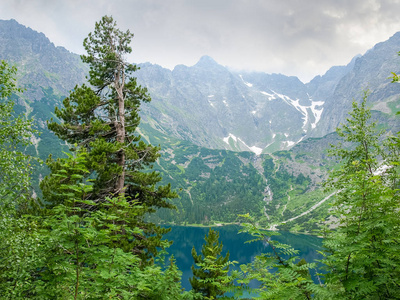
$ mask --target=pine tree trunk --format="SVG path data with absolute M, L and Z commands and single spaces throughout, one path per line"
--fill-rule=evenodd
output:
M 122 65 L 121 67 L 119 67 L 123 70 L 118 70 L 115 79 L 115 88 L 117 93 L 118 101 L 118 114 L 116 130 L 117 131 L 117 135 L 116 140 L 124 146 L 125 140 L 125 111 L 123 89 L 124 89 L 125 77 L 124 68 Z M 116 193 L 122 196 L 125 194 L 124 188 L 125 180 L 125 151 L 122 145 L 118 154 L 119 158 L 118 160 L 118 164 L 122 169 L 121 173 L 118 178 L 116 184 Z

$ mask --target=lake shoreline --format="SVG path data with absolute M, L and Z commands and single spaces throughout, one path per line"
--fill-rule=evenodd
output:
M 219 223 L 209 224 L 208 225 L 202 224 L 195 224 L 197 223 L 185 224 L 165 223 L 160 223 L 157 225 L 168 226 L 186 227 L 189 228 L 216 228 L 235 225 L 237 226 L 241 226 L 241 223 L 237 222 L 232 222 L 228 223 L 222 222 L 217 222 Z M 284 232 L 288 232 L 292 234 L 306 235 L 320 238 L 324 238 L 322 236 L 308 232 L 291 231 L 287 231 L 281 230 L 274 228 L 276 229 L 270 230 L 272 229 L 267 229 L 270 231 Z

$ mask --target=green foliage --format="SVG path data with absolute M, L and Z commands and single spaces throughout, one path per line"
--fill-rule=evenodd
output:
M 276 156 L 290 160 L 292 159 L 290 151 L 278 151 L 274 152 L 274 156 L 275 154 Z
M 264 172 L 267 174 L 273 173 L 275 170 L 275 166 L 273 158 L 270 156 L 266 156 L 263 161 L 263 164 Z
M 4 294 L 13 299 L 21 299 L 32 286 L 32 278 L 31 271 L 41 260 L 38 248 L 40 247 L 39 236 L 36 223 L 23 215 L 33 210 L 37 204 L 30 196 L 31 191 L 30 184 L 32 158 L 21 150 L 31 145 L 30 137 L 35 132 L 32 128 L 32 120 L 27 120 L 21 115 L 15 115 L 13 98 L 15 93 L 21 92 L 14 83 L 16 71 L 16 67 L 10 67 L 3 59 L 0 63 L 0 217 L 0 238 L 1 242 L 0 251 L 0 294 Z
M 85 195 L 87 201 L 106 202 L 109 197 L 113 198 L 129 199 L 130 203 L 137 205 L 136 215 L 131 217 L 130 222 L 141 228 L 141 232 L 135 234 L 134 242 L 119 241 L 125 251 L 139 252 L 144 261 L 150 258 L 165 246 L 161 241 L 162 235 L 169 231 L 144 220 L 147 214 L 153 213 L 159 208 L 175 208 L 168 200 L 176 196 L 169 185 L 160 186 L 161 176 L 151 169 L 159 156 L 158 152 L 159 148 L 146 144 L 136 132 L 140 119 L 138 114 L 140 103 L 151 101 L 147 89 L 137 85 L 136 78 L 131 75 L 138 68 L 126 62 L 125 58 L 132 50 L 129 45 L 133 36 L 129 31 L 123 32 L 117 28 L 112 17 L 104 16 L 95 26 L 94 32 L 89 34 L 83 43 L 88 55 L 82 55 L 82 60 L 90 65 L 88 81 L 90 85 L 77 86 L 63 102 L 63 109 L 56 108 L 55 113 L 62 123 L 53 120 L 47 125 L 60 138 L 76 146 L 72 148 L 75 152 L 78 146 L 87 150 L 86 167 L 89 172 L 83 176 L 85 180 L 91 177 L 93 189 Z M 41 186 L 45 200 L 53 205 L 62 204 L 63 199 L 60 195 L 60 178 L 49 176 L 42 181 Z M 52 173 L 58 173 L 61 162 L 50 158 L 48 164 Z M 68 181 L 72 180 L 73 173 L 69 173 L 69 177 L 61 180 Z
M 59 197 L 66 200 L 50 208 L 40 217 L 42 250 L 46 255 L 35 273 L 34 288 L 28 296 L 35 299 L 97 299 L 101 298 L 136 299 L 173 299 L 181 293 L 180 280 L 180 274 L 172 260 L 167 271 L 162 271 L 160 264 L 150 264 L 144 265 L 140 256 L 132 252 L 127 244 L 132 243 L 135 235 L 141 235 L 142 231 L 133 220 L 141 213 L 141 207 L 137 203 L 122 196 L 110 198 L 96 202 L 85 197 L 94 190 L 90 180 L 85 180 L 85 174 L 89 173 L 87 166 L 88 153 L 84 150 L 69 156 L 65 159 L 59 160 L 59 167 L 57 172 L 52 172 L 50 178 L 59 178 L 60 186 L 58 190 Z
M 0 252 L 0 295 L 2 299 L 28 299 L 35 287 L 35 283 L 37 274 L 36 271 L 37 267 L 43 265 L 42 237 L 39 231 L 38 224 L 32 218 L 21 216 L 14 211 L 4 209 L 3 205 L 0 205 L 1 212 L 0 225 L 0 237 L 1 241 Z
M 202 247 L 201 254 L 197 254 L 196 250 L 193 246 L 192 255 L 195 263 L 192 267 L 193 277 L 189 279 L 189 280 L 194 292 L 200 294 L 202 299 L 214 299 L 223 295 L 233 287 L 234 275 L 228 275 L 229 270 L 229 266 L 237 263 L 229 261 L 229 251 L 224 258 L 221 254 L 223 246 L 221 242 L 218 241 L 219 236 L 218 232 L 210 228 L 208 235 L 205 236 L 205 243 Z
M 265 207 L 265 211 L 270 217 L 272 221 L 277 223 L 281 221 L 285 221 L 293 217 L 310 208 L 319 199 L 314 199 L 312 196 L 308 198 L 308 193 L 312 184 L 312 180 L 300 172 L 296 177 L 286 163 L 287 159 L 291 155 L 287 150 L 273 153 L 273 156 L 284 157 L 284 161 L 280 158 L 274 158 L 270 156 L 266 156 L 263 160 L 262 165 L 264 169 L 263 173 L 267 181 L 267 185 L 272 193 L 271 199 L 273 199 L 272 203 L 268 203 Z
M 15 205 L 15 201 L 19 199 L 24 199 L 28 193 L 30 185 L 31 163 L 32 157 L 24 153 L 23 149 L 31 144 L 30 138 L 35 131 L 32 127 L 32 120 L 26 120 L 23 115 L 15 116 L 14 111 L 14 101 L 11 97 L 14 93 L 23 92 L 14 83 L 16 71 L 16 67 L 9 67 L 5 61 L 1 59 L 0 64 L 0 199 L 4 205 L 8 204 Z
M 325 255 L 324 263 L 327 269 L 326 282 L 332 296 L 342 299 L 398 299 L 400 295 L 400 256 L 399 235 L 400 221 L 398 213 L 400 208 L 398 184 L 399 176 L 396 164 L 399 158 L 392 155 L 397 150 L 398 144 L 391 143 L 392 152 L 387 152 L 380 142 L 381 133 L 376 130 L 376 124 L 370 122 L 371 113 L 366 106 L 366 93 L 360 105 L 353 103 L 353 109 L 346 123 L 336 131 L 351 146 L 345 148 L 341 144 L 331 148 L 331 154 L 336 156 L 341 162 L 340 168 L 332 172 L 326 186 L 331 189 L 338 191 L 333 205 L 336 215 L 341 219 L 337 229 L 327 233 L 324 241 Z
M 241 278 L 237 282 L 248 286 L 251 280 L 257 280 L 260 284 L 258 288 L 252 289 L 252 293 L 258 294 L 257 298 L 264 299 L 311 299 L 313 294 L 319 289 L 313 282 L 309 272 L 315 268 L 315 263 L 308 263 L 303 259 L 299 260 L 297 256 L 298 251 L 287 245 L 272 239 L 272 237 L 280 234 L 276 232 L 264 230 L 257 224 L 253 218 L 247 214 L 241 216 L 243 220 L 241 232 L 245 232 L 250 234 L 255 238 L 247 242 L 262 241 L 272 249 L 272 253 L 268 254 L 263 253 L 255 257 L 254 261 L 247 265 L 241 265 Z
M 329 220 L 330 214 L 329 212 L 331 207 L 329 204 L 332 200 L 329 193 L 322 191 L 324 190 L 320 188 L 309 192 L 295 195 L 291 195 L 291 200 L 286 205 L 286 209 L 283 214 L 284 220 L 294 217 L 298 217 L 295 220 L 284 223 L 277 226 L 279 230 L 295 232 L 304 232 L 319 235 L 320 228 L 319 224 L 321 220 Z M 299 209 L 304 210 L 308 210 L 316 204 L 325 199 L 327 199 L 321 205 L 304 215 L 299 217 Z M 293 190 L 290 194 L 295 191 Z

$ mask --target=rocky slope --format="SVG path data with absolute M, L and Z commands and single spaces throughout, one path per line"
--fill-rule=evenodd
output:
M 360 100 L 362 91 L 368 88 L 370 92 L 369 100 L 373 109 L 379 112 L 379 122 L 398 128 L 396 120 L 392 118 L 395 112 L 400 109 L 400 85 L 390 83 L 389 75 L 400 70 L 400 59 L 396 53 L 400 48 L 400 32 L 387 41 L 380 43 L 363 55 L 356 56 L 347 66 L 333 67 L 322 76 L 315 77 L 311 82 L 304 84 L 296 77 L 290 77 L 280 74 L 273 74 L 244 72 L 240 73 L 232 71 L 206 56 L 193 66 L 178 65 L 172 71 L 150 63 L 140 64 L 141 70 L 137 72 L 138 81 L 148 88 L 153 100 L 141 108 L 142 121 L 162 133 L 208 148 L 241 151 L 251 151 L 257 154 L 267 153 L 290 148 L 309 137 L 321 137 L 334 131 L 337 126 L 345 120 L 353 99 Z M 51 116 L 55 105 L 60 105 L 60 101 L 74 85 L 84 82 L 88 69 L 80 60 L 78 56 L 61 47 L 55 47 L 43 34 L 19 24 L 14 20 L 0 22 L 0 57 L 18 65 L 19 71 L 19 83 L 27 89 L 23 99 L 28 99 L 30 103 L 37 101 L 48 104 L 49 108 L 47 112 L 45 106 L 39 104 L 43 116 Z M 25 102 L 28 111 L 31 105 Z
M 353 100 L 360 101 L 364 90 L 369 90 L 369 104 L 379 113 L 378 121 L 395 131 L 400 129 L 397 121 L 393 117 L 396 111 L 400 110 L 400 85 L 391 83 L 390 77 L 391 73 L 400 71 L 400 58 L 397 54 L 400 48 L 400 32 L 387 41 L 378 44 L 363 55 L 356 56 L 348 65 L 333 67 L 322 76 L 315 77 L 311 82 L 304 84 L 298 78 L 277 74 L 234 72 L 219 64 L 209 57 L 202 57 L 196 65 L 190 67 L 179 65 L 171 71 L 149 63 L 141 65 L 141 70 L 137 73 L 139 82 L 148 87 L 153 99 L 152 103 L 142 108 L 143 121 L 160 131 L 205 147 L 219 149 L 228 149 L 236 151 L 251 151 L 257 154 L 264 153 L 271 153 L 278 150 L 288 149 L 309 137 L 321 137 L 334 131 L 339 124 L 344 122 Z
M 156 65 L 143 64 L 137 75 L 140 83 L 148 88 L 153 100 L 149 105 L 143 106 L 142 111 L 143 121 L 150 124 L 154 128 L 163 132 L 208 148 L 227 149 L 238 151 L 251 151 L 257 154 L 272 152 L 276 150 L 288 148 L 302 140 L 317 125 L 322 108 L 320 101 L 313 101 L 307 93 L 307 87 L 297 78 L 277 74 L 253 73 L 235 73 L 215 62 L 212 58 L 206 56 L 201 58 L 197 64 L 191 67 L 179 65 L 171 71 Z
M 88 68 L 81 61 L 79 56 L 70 52 L 62 47 L 55 47 L 43 33 L 39 33 L 18 23 L 14 20 L 5 21 L 0 19 L 0 59 L 4 59 L 17 66 L 19 71 L 18 76 L 19 84 L 27 88 L 24 96 L 32 101 L 40 100 L 45 96 L 43 89 L 51 88 L 56 95 L 66 95 L 76 84 L 84 81 Z
M 335 130 L 336 127 L 345 120 L 347 113 L 351 108 L 352 99 L 359 101 L 362 97 L 363 91 L 369 91 L 368 101 L 373 110 L 381 113 L 378 121 L 384 125 L 390 122 L 392 126 L 388 129 L 400 130 L 399 123 L 393 116 L 396 112 L 400 110 L 400 85 L 392 83 L 390 77 L 392 72 L 398 73 L 400 70 L 400 58 L 398 54 L 400 47 L 400 33 L 397 33 L 387 41 L 377 44 L 363 55 L 356 58 L 346 68 L 333 88 L 331 88 L 331 92 L 319 94 L 317 99 L 323 99 L 324 103 L 324 110 L 321 116 L 321 120 L 317 127 L 311 134 L 313 136 L 323 136 Z M 329 72 L 319 80 L 325 80 L 330 75 Z M 310 82 L 309 86 L 315 85 L 316 78 Z M 317 84 L 321 87 L 321 81 Z
M 147 87 L 152 97 L 152 102 L 141 107 L 142 122 L 139 131 L 143 138 L 153 144 L 162 146 L 162 155 L 155 168 L 162 172 L 165 183 L 169 182 L 181 192 L 175 203 L 180 209 L 174 216 L 160 210 L 157 221 L 195 222 L 234 221 L 238 213 L 250 212 L 256 216 L 264 216 L 274 223 L 294 219 L 297 227 L 304 223 L 308 229 L 313 227 L 316 220 L 327 215 L 327 202 L 313 209 L 319 203 L 328 196 L 321 192 L 318 185 L 325 177 L 333 162 L 327 156 L 325 150 L 329 144 L 338 141 L 333 132 L 340 122 L 344 122 L 353 98 L 359 100 L 363 89 L 370 88 L 369 103 L 374 110 L 373 117 L 381 126 L 395 132 L 400 130 L 400 121 L 394 117 L 395 112 L 400 110 L 400 85 L 390 83 L 389 77 L 392 71 L 400 73 L 400 61 L 397 53 L 400 49 L 400 33 L 377 45 L 365 54 L 354 58 L 347 66 L 333 67 L 323 76 L 318 76 L 305 85 L 297 78 L 284 75 L 246 72 L 239 73 L 222 66 L 209 57 L 202 57 L 196 65 L 190 67 L 181 65 L 170 70 L 148 63 L 140 65 L 141 69 L 137 74 L 139 83 Z M 80 61 L 78 56 L 61 47 L 56 47 L 42 34 L 11 20 L 0 22 L 0 58 L 17 65 L 19 72 L 19 85 L 28 89 L 21 98 L 17 98 L 17 109 L 35 119 L 42 134 L 34 139 L 35 147 L 30 151 L 45 160 L 52 153 L 54 158 L 60 156 L 66 146 L 47 130 L 45 122 L 53 116 L 54 109 L 75 85 L 83 83 L 88 70 Z M 39 169 L 36 179 L 44 174 L 45 170 Z M 293 228 L 288 222 L 285 228 Z

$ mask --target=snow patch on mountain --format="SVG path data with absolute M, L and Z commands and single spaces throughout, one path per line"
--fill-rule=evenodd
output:
M 382 165 L 372 173 L 375 175 L 380 175 L 384 174 L 387 170 L 391 169 L 391 166 L 385 165 L 386 164 Z
M 294 100 L 287 96 L 282 94 L 277 93 L 273 91 L 272 91 L 274 94 L 283 100 L 288 104 L 292 106 L 303 115 L 302 120 L 303 118 L 303 128 L 305 127 L 308 121 L 308 113 L 307 108 L 309 108 L 309 106 L 306 106 L 300 105 L 300 100 L 298 99 Z
M 236 143 L 241 143 L 238 145 L 240 149 L 241 144 L 243 146 L 257 155 L 259 155 L 262 153 L 263 149 L 256 146 L 249 146 L 242 140 L 234 135 L 230 133 L 229 134 L 229 135 L 223 139 L 224 142 L 229 145 L 229 140 L 231 139 Z
M 243 79 L 242 75 L 239 75 L 239 76 L 243 82 L 246 86 L 251 87 L 254 85 L 252 84 L 247 82 Z
M 236 135 L 235 137 L 233 134 L 229 133 L 228 137 L 223 138 L 223 141 L 228 144 L 229 144 L 229 139 L 232 138 L 236 143 L 237 141 Z
M 299 99 L 293 100 L 289 98 L 289 102 L 290 101 L 292 106 L 294 106 L 301 114 L 302 112 L 303 118 L 303 129 L 306 125 L 308 120 L 308 113 L 307 108 L 309 108 L 308 106 L 304 106 L 300 105 L 300 101 Z
M 263 149 L 255 146 L 250 147 L 248 148 L 257 155 L 260 155 L 261 154 Z
M 314 101 L 313 102 L 311 98 L 308 99 L 312 102 L 310 106 L 305 106 L 300 104 L 300 99 L 298 99 L 294 100 L 287 96 L 282 94 L 276 93 L 277 92 L 271 90 L 274 94 L 275 95 L 280 98 L 288 104 L 292 106 L 298 111 L 302 114 L 303 124 L 303 128 L 305 128 L 309 120 L 309 110 L 311 110 L 311 112 L 314 117 L 314 122 L 311 123 L 311 128 L 314 129 L 319 121 L 320 121 L 323 110 L 324 101 Z
M 323 101 L 312 101 L 310 108 L 313 114 L 315 119 L 314 123 L 311 124 L 311 127 L 314 129 L 319 121 L 320 121 L 323 110 L 323 106 L 325 102 Z M 318 110 L 317 107 L 320 107 Z
M 304 136 L 299 139 L 296 143 L 297 144 L 301 142 L 306 136 L 305 134 Z
M 275 95 L 268 93 L 264 91 L 260 91 L 260 93 L 266 96 L 268 96 L 268 100 L 271 100 L 269 101 L 276 99 Z

